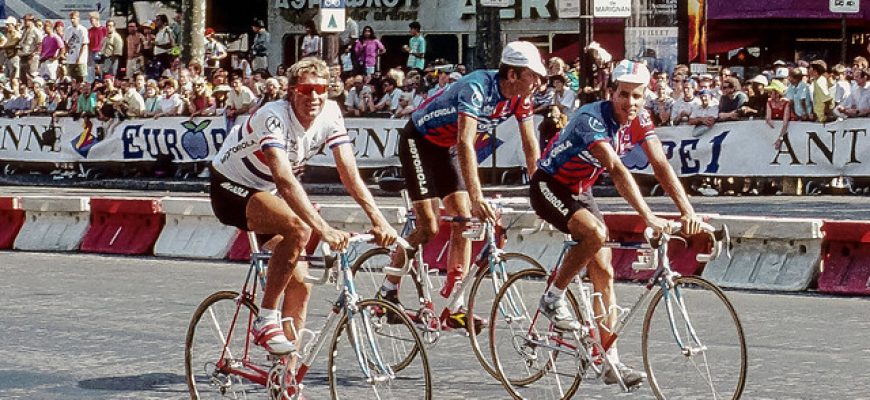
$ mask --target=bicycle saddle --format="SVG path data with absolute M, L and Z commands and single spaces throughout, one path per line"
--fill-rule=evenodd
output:
M 390 177 L 384 177 L 378 180 L 378 185 L 380 189 L 389 192 L 400 192 L 406 188 L 405 180 L 404 178 Z

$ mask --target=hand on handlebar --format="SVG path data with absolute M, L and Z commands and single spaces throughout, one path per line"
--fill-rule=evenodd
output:
M 329 245 L 332 250 L 337 252 L 344 251 L 348 246 L 349 240 L 351 235 L 347 232 L 342 231 L 329 227 L 321 232 L 321 240 Z
M 479 220 L 493 223 L 496 219 L 495 213 L 491 205 L 484 199 L 478 200 L 472 200 L 471 205 L 472 209 L 471 210 L 473 216 L 478 218 Z
M 658 235 L 663 232 L 666 233 L 673 233 L 673 227 L 671 222 L 665 219 L 652 215 L 646 222 L 647 226 L 653 229 L 654 233 Z
M 701 218 L 695 214 L 683 214 L 680 220 L 682 225 L 681 232 L 686 236 L 690 236 L 695 235 L 702 232 L 702 226 L 703 222 Z
M 374 242 L 381 247 L 386 247 L 390 246 L 395 243 L 398 237 L 398 233 L 396 231 L 393 227 L 389 225 L 385 225 L 381 226 L 376 225 L 368 232 L 375 236 Z

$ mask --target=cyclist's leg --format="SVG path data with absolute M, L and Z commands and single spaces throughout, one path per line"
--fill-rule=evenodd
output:
M 447 277 L 442 294 L 449 296 L 455 288 L 457 282 L 461 282 L 467 273 L 471 257 L 471 247 L 470 240 L 462 237 L 467 225 L 466 223 L 452 222 L 448 248 L 447 267 Z M 447 215 L 454 216 L 470 217 L 470 204 L 468 192 L 463 190 L 454 192 L 444 197 L 444 204 Z M 459 302 L 454 304 L 453 311 L 462 306 L 462 299 L 458 298 Z
M 412 247 L 417 248 L 427 243 L 439 233 L 439 218 L 438 207 L 439 201 L 435 198 L 430 198 L 416 201 L 413 201 L 412 205 L 414 209 L 416 220 L 415 228 L 406 239 Z M 400 253 L 393 261 L 396 267 L 404 264 L 404 258 L 402 253 Z M 395 285 L 399 284 L 401 277 L 389 275 L 385 279 Z
M 311 230 L 290 208 L 284 200 L 270 193 L 261 192 L 252 196 L 246 207 L 246 215 L 249 229 L 258 233 L 282 235 L 282 239 L 274 248 L 269 264 L 266 283 L 261 304 L 261 316 L 270 320 L 266 324 L 277 323 L 277 313 L 278 301 L 281 295 L 287 287 L 293 274 L 294 267 L 299 256 L 303 251 Z M 286 337 L 285 330 L 285 338 L 275 337 L 269 341 L 269 346 L 286 350 L 290 349 Z M 286 351 L 275 351 L 281 353 Z

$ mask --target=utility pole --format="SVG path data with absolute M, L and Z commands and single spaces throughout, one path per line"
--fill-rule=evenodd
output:
M 475 69 L 488 68 L 494 68 L 500 63 L 500 55 L 502 50 L 501 35 L 501 25 L 499 15 L 500 8 L 494 7 L 486 7 L 482 5 L 483 1 L 476 0 L 476 29 L 475 64 Z
M 594 19 L 592 9 L 592 0 L 581 0 L 580 5 L 579 32 L 579 38 L 581 61 L 580 82 L 581 89 L 592 84 L 593 61 L 589 55 L 587 48 L 593 40 L 594 28 L 593 23 Z
M 195 60 L 202 64 L 204 59 L 205 45 L 205 29 L 206 5 L 205 0 L 182 0 L 182 33 L 181 37 L 182 47 L 182 60 L 186 63 Z

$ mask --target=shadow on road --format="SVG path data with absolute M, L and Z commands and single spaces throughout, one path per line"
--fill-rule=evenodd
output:
M 100 390 L 127 391 L 169 391 L 169 385 L 185 384 L 184 376 L 176 374 L 166 373 L 150 373 L 133 376 L 118 376 L 90 379 L 79 381 L 78 386 L 83 389 Z

